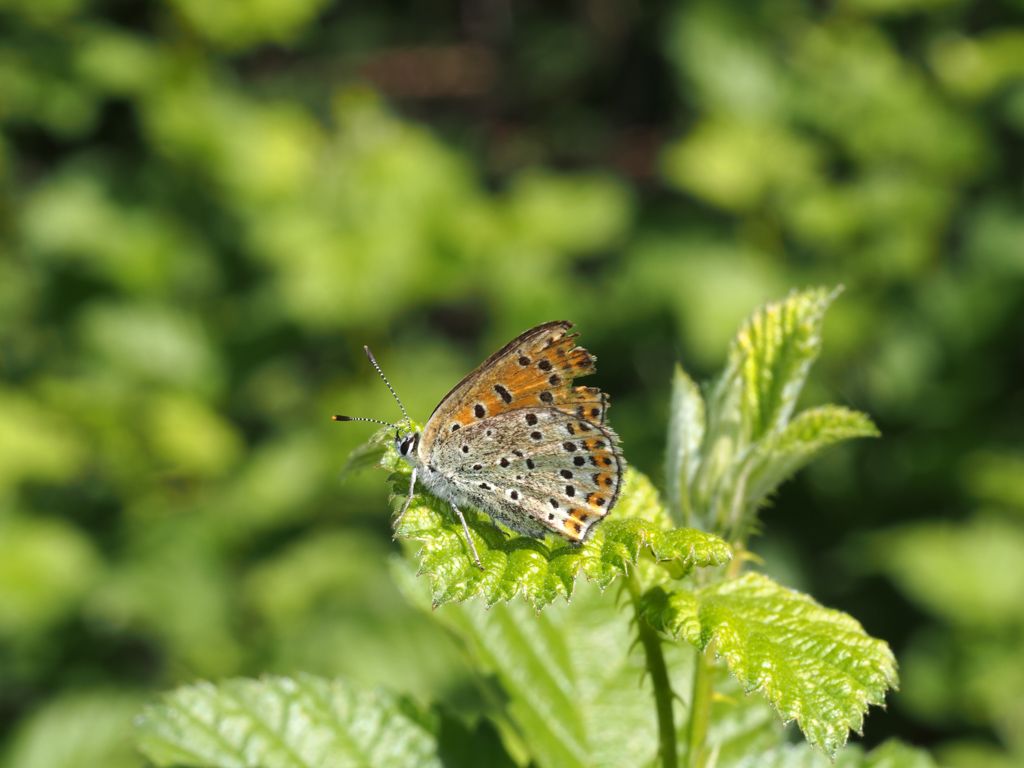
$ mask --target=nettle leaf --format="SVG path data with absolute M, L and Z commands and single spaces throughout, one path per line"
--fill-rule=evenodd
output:
M 674 373 L 670 409 L 665 469 L 667 502 L 672 513 L 680 513 L 681 521 L 692 525 L 694 513 L 686 488 L 693 482 L 700 460 L 700 449 L 705 435 L 705 404 L 699 388 L 678 364 Z
M 364 469 L 382 465 L 385 461 L 387 452 L 392 443 L 393 427 L 383 427 L 375 432 L 369 439 L 351 452 L 339 475 L 339 481 L 345 480 L 353 474 Z
M 543 541 L 507 533 L 496 527 L 486 515 L 470 509 L 463 510 L 484 569 L 477 568 L 470 555 L 462 526 L 448 504 L 426 493 L 416 493 L 395 535 L 421 545 L 414 551 L 419 563 L 419 573 L 429 577 L 435 606 L 479 596 L 489 605 L 521 596 L 537 610 L 559 597 L 570 598 L 579 574 L 595 582 L 604 589 L 647 551 L 658 561 L 673 561 L 683 569 L 722 565 L 731 559 L 731 550 L 721 538 L 691 528 L 674 529 L 652 483 L 638 471 L 628 469 L 618 504 L 584 544 L 576 545 L 551 537 Z M 407 475 L 394 476 L 394 505 L 400 508 L 408 488 Z
M 936 764 L 927 753 L 896 741 L 887 741 L 866 754 L 859 746 L 851 746 L 845 749 L 833 760 L 804 744 L 784 745 L 770 751 L 748 755 L 740 760 L 719 762 L 717 768 L 935 768 Z
M 657 728 L 650 679 L 646 674 L 643 651 L 635 641 L 634 615 L 627 601 L 619 600 L 592 583 L 580 583 L 571 603 L 558 602 L 539 614 L 521 600 L 487 608 L 480 602 L 446 605 L 430 613 L 463 641 L 485 683 L 501 687 L 491 699 L 501 702 L 501 710 L 490 715 L 501 723 L 505 738 L 520 745 L 532 764 L 544 768 L 614 768 L 652 765 L 658 751 Z M 404 560 L 396 564 L 396 579 L 410 599 L 430 611 L 430 599 L 423 581 L 414 577 Z M 670 669 L 681 670 L 692 662 L 692 649 L 670 643 L 664 649 Z
M 762 574 L 750 573 L 739 578 L 712 584 L 695 592 L 679 591 L 668 593 L 658 586 L 645 595 L 644 616 L 654 627 L 677 639 L 683 639 L 703 650 L 710 648 L 717 657 L 722 658 L 746 690 L 763 693 L 785 721 L 795 720 L 810 743 L 833 755 L 846 742 L 850 730 L 860 731 L 867 706 L 884 704 L 885 691 L 897 685 L 896 662 L 887 644 L 866 634 L 860 624 L 845 613 L 825 608 L 806 595 L 783 587 Z
M 723 665 L 716 663 L 713 667 L 715 697 L 712 702 L 706 745 L 707 753 L 713 755 L 715 768 L 936 768 L 928 754 L 895 741 L 886 742 L 866 754 L 859 745 L 848 745 L 832 757 L 806 743 L 790 744 L 788 729 L 783 726 L 767 701 L 760 697 L 744 695 L 736 679 L 729 677 Z M 681 747 L 685 750 L 685 730 L 679 733 Z M 682 764 L 688 764 L 684 755 Z
M 160 703 L 147 707 L 138 721 L 138 747 L 156 766 L 188 766 L 192 768 L 375 768 L 379 766 L 439 766 L 434 737 L 404 712 L 400 701 L 382 692 L 357 690 L 341 681 L 302 675 L 295 678 L 279 677 L 228 680 L 216 685 L 204 682 L 180 688 L 165 695 Z
M 825 448 L 847 439 L 878 436 L 879 432 L 869 417 L 862 413 L 837 406 L 822 406 L 803 411 L 792 419 L 775 439 L 769 439 L 759 444 L 755 468 L 751 473 L 746 491 L 748 503 L 758 503 L 775 490 L 781 483 L 800 469 Z
M 742 388 L 741 409 L 746 440 L 752 443 L 764 435 L 785 425 L 792 413 L 811 366 L 817 357 L 821 346 L 821 327 L 825 312 L 840 290 L 817 288 L 791 294 L 784 300 L 767 304 L 756 311 L 741 328 L 731 348 L 729 368 L 737 371 Z
M 848 438 L 877 435 L 875 427 L 865 415 L 836 406 L 816 407 L 793 417 L 793 413 L 810 368 L 820 351 L 822 322 L 827 308 L 840 291 L 819 288 L 792 294 L 782 301 L 771 303 L 757 310 L 742 326 L 733 343 L 726 368 L 709 390 L 703 443 L 690 455 L 697 456 L 696 468 L 684 483 L 679 480 L 682 510 L 695 510 L 697 523 L 728 538 L 741 538 L 751 531 L 757 509 L 777 486 L 827 446 Z M 670 432 L 670 449 L 684 439 Z

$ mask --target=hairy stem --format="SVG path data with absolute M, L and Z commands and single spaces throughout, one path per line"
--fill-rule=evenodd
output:
M 709 724 L 712 687 L 712 679 L 711 670 L 705 653 L 695 648 L 695 657 L 692 690 L 688 715 L 687 734 L 687 768 L 703 768 L 706 762 L 705 743 Z
M 663 768 L 678 768 L 678 754 L 673 709 L 674 694 L 669 680 L 667 667 L 660 638 L 641 615 L 640 607 L 642 590 L 634 569 L 625 581 L 632 600 L 639 638 L 645 653 L 647 670 L 651 677 L 658 723 L 659 743 L 659 752 Z

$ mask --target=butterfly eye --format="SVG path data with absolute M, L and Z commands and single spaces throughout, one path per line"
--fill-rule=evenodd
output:
M 415 447 L 418 442 L 418 432 L 417 434 L 408 436 L 401 441 L 398 446 L 398 450 L 402 456 L 407 456 Z

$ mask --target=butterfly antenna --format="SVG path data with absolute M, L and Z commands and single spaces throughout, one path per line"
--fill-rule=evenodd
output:
M 364 350 L 369 360 L 391 393 L 401 410 L 406 421 L 411 421 L 405 408 L 399 397 L 382 370 L 368 346 L 364 346 Z
M 396 427 L 397 425 L 379 419 L 368 417 L 358 417 L 336 414 L 332 416 L 332 421 L 342 422 L 357 421 L 377 423 L 389 427 Z

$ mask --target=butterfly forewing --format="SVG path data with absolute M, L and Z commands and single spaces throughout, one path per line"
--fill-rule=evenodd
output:
M 433 440 L 436 432 L 462 428 L 487 417 L 522 408 L 558 405 L 564 409 L 585 409 L 577 415 L 601 421 L 590 412 L 595 408 L 604 409 L 600 391 L 594 388 L 572 388 L 572 379 L 596 371 L 594 356 L 575 344 L 576 335 L 567 333 L 572 324 L 563 320 L 540 325 L 524 333 L 489 358 L 451 390 L 436 408 L 425 428 L 424 440 Z
M 424 429 L 421 451 L 428 467 L 436 468 L 457 498 L 465 499 L 518 532 L 537 537 L 550 530 L 576 542 L 585 539 L 593 525 L 610 512 L 617 500 L 624 464 L 615 433 L 604 424 L 608 403 L 606 395 L 594 387 L 573 387 L 573 378 L 594 372 L 594 357 L 575 343 L 576 334 L 568 334 L 571 324 L 561 321 L 544 324 L 521 334 L 461 381 L 438 405 Z

